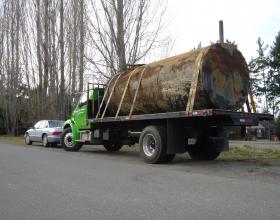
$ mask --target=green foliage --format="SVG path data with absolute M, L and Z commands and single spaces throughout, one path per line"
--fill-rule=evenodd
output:
M 252 90 L 254 94 L 258 97 L 258 101 L 261 102 L 264 98 L 264 105 L 262 108 L 262 112 L 270 112 L 275 115 L 279 112 L 280 108 L 279 109 L 280 101 L 280 78 L 279 74 L 280 66 L 280 32 L 279 32 L 274 43 L 273 44 L 270 51 L 266 50 L 270 47 L 264 43 L 261 38 L 258 38 L 257 43 L 258 47 L 257 51 L 258 53 L 258 57 L 252 58 L 248 65 L 251 75 Z
M 272 66 L 274 69 L 278 69 L 279 71 L 280 65 L 280 31 L 279 31 L 277 36 L 275 37 L 275 41 L 274 41 L 272 46 L 271 49 L 270 53 L 271 57 Z M 279 72 L 278 73 L 279 75 Z
M 252 89 L 253 93 L 258 97 L 259 97 L 263 96 L 265 100 L 265 105 L 263 109 L 263 111 L 268 112 L 269 87 L 270 83 L 269 70 L 270 68 L 269 63 L 269 59 L 267 55 L 267 50 L 268 46 L 264 44 L 264 42 L 260 39 L 262 38 L 258 38 L 257 43 L 258 47 L 257 51 L 258 53 L 258 57 L 252 59 L 249 63 L 249 69 L 251 73 Z
M 273 80 L 272 81 L 270 86 L 271 88 L 271 94 L 274 96 L 279 97 L 280 95 L 280 32 L 278 32 L 278 34 L 275 39 L 275 41 L 274 41 L 270 51 L 270 61 L 272 70 L 271 71 L 271 76 Z M 278 99 L 278 101 L 276 104 L 277 106 L 280 105 L 280 101 Z

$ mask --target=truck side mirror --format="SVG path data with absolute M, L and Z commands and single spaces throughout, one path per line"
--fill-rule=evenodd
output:
M 71 98 L 71 105 L 72 107 L 76 107 L 77 105 L 77 100 L 74 96 L 72 97 Z

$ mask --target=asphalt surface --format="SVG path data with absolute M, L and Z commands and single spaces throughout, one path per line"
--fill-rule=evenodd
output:
M 280 219 L 280 167 L 232 161 L 194 162 L 186 158 L 179 157 L 171 165 L 151 165 L 143 163 L 136 152 L 130 152 L 123 150 L 117 153 L 109 153 L 97 148 L 84 148 L 81 152 L 71 153 L 58 148 L 50 149 L 39 147 L 16 146 L 2 143 L 0 147 L 0 220 L 52 220 L 68 219 L 79 220 L 88 219 L 92 220 L 129 219 L 135 220 L 140 219 L 185 219 L 255 219 Z

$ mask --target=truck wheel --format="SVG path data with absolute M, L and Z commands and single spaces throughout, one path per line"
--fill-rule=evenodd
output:
M 48 138 L 46 134 L 44 134 L 42 138 L 43 146 L 45 147 L 49 147 L 50 145 L 48 141 Z
M 219 156 L 220 152 L 218 152 L 215 150 L 215 146 L 212 145 L 208 140 L 208 135 L 203 135 L 198 139 L 196 144 L 188 149 L 188 152 L 190 156 L 193 160 L 213 160 L 217 158 Z
M 188 154 L 189 152 L 190 157 L 194 160 L 215 160 L 220 154 L 220 152 L 214 152 L 216 151 L 201 148 L 199 149 L 189 149 Z
M 61 136 L 61 144 L 65 151 L 79 151 L 83 145 L 83 143 L 79 142 L 74 142 L 73 138 L 72 137 L 72 132 L 71 128 L 66 128 L 63 132 Z
M 143 158 L 145 162 L 153 164 L 160 163 L 169 162 L 174 158 L 175 154 L 169 155 L 166 154 L 167 149 L 166 140 L 166 130 L 164 127 L 154 126 L 147 126 L 142 132 L 140 136 L 140 142 L 139 140 L 140 150 L 140 154 L 142 158 Z
M 165 158 L 163 160 L 164 163 L 168 163 L 172 161 L 173 161 L 173 160 L 176 155 L 177 154 L 166 154 Z
M 117 142 L 118 143 L 107 142 L 105 144 L 104 142 L 104 147 L 106 150 L 110 152 L 114 152 L 118 151 L 122 148 L 122 144 Z
M 197 143 L 188 149 L 188 152 L 191 158 L 195 160 L 215 160 L 220 154 L 222 150 L 215 150 L 217 149 L 214 143 L 213 143 L 208 139 L 212 136 L 213 137 L 220 137 L 227 138 L 227 131 L 222 127 L 218 128 L 207 129 L 202 132 L 200 136 L 197 140 Z

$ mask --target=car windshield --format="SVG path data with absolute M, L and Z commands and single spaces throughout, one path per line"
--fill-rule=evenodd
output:
M 49 126 L 50 128 L 59 127 L 63 127 L 64 121 L 49 121 Z

